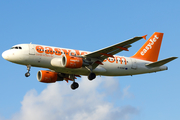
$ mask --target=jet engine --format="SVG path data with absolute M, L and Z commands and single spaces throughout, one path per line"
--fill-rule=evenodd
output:
M 60 58 L 53 58 L 51 61 L 51 65 L 55 67 L 71 68 L 81 68 L 83 66 L 91 64 L 87 62 L 89 61 L 87 61 L 80 57 L 68 56 L 64 56 Z
M 65 60 L 64 65 L 66 68 L 81 68 L 83 64 L 83 59 L 79 57 L 66 56 Z
M 37 78 L 39 82 L 48 83 L 53 83 L 60 80 L 59 79 L 59 78 L 56 72 L 47 71 L 43 70 L 39 70 L 41 71 L 38 71 L 37 76 Z

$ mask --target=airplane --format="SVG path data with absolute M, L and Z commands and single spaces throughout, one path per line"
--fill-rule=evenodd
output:
M 78 89 L 79 85 L 75 80 L 79 77 L 83 76 L 87 76 L 90 81 L 96 78 L 97 75 L 102 76 L 130 76 L 140 74 L 156 72 L 166 70 L 169 68 L 163 64 L 165 64 L 177 58 L 178 57 L 172 57 L 168 58 L 158 61 L 158 58 L 162 40 L 163 38 L 163 33 L 155 32 L 145 43 L 134 55 L 130 57 L 118 56 L 114 55 L 122 51 L 129 51 L 128 48 L 130 48 L 132 43 L 136 42 L 144 38 L 145 40 L 147 35 L 138 37 L 135 37 L 130 39 L 113 45 L 93 52 L 89 52 L 85 51 L 70 49 L 41 45 L 33 44 L 19 44 L 14 46 L 10 49 L 3 52 L 2 57 L 6 60 L 17 64 L 26 65 L 27 67 L 27 73 L 25 73 L 25 76 L 28 77 L 30 76 L 30 70 L 31 66 L 36 67 L 46 68 L 49 70 L 40 70 L 37 74 L 37 78 L 39 82 L 48 83 L 53 83 L 57 81 L 61 81 L 65 80 L 66 82 L 73 81 L 71 85 L 72 90 Z

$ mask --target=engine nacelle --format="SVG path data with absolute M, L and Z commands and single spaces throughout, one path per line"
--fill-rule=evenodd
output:
M 78 57 L 66 56 L 66 60 L 64 65 L 65 65 L 66 68 L 81 68 L 83 65 L 83 58 Z
M 53 83 L 57 81 L 58 80 L 58 76 L 56 72 L 47 71 L 43 70 L 39 70 L 41 71 L 38 71 L 37 76 L 37 78 L 39 82 L 48 83 Z
M 61 58 L 53 58 L 51 61 L 51 65 L 55 67 L 71 68 L 80 68 L 84 65 L 86 64 L 83 62 L 83 58 L 71 56 L 64 56 Z

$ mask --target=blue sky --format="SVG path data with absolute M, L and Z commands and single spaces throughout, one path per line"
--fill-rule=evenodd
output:
M 21 43 L 30 43 L 47 45 L 75 49 L 90 51 L 94 51 L 131 38 L 136 36 L 140 36 L 148 34 L 148 38 L 155 32 L 163 32 L 164 36 L 159 57 L 159 60 L 173 56 L 180 56 L 179 50 L 180 18 L 180 11 L 179 7 L 180 1 L 176 0 L 172 2 L 166 0 L 162 1 L 153 0 L 149 1 L 138 0 L 134 1 L 130 0 L 124 1 L 117 0 L 113 1 L 103 0 L 98 1 L 94 0 L 88 1 L 78 0 L 58 1 L 60 0 L 47 1 L 49 0 L 37 1 L 33 0 L 29 1 L 15 0 L 17 1 L 9 1 L 0 1 L 0 37 L 1 43 L 0 51 L 1 53 L 14 45 Z M 0 95 L 0 120 L 21 120 L 35 119 L 42 120 L 50 119 L 54 120 L 59 119 L 65 120 L 86 119 L 96 119 L 135 120 L 159 120 L 180 119 L 179 115 L 180 109 L 180 98 L 179 94 L 180 90 L 179 86 L 180 82 L 179 71 L 179 58 L 167 64 L 170 70 L 161 72 L 134 76 L 118 77 L 99 77 L 91 82 L 85 77 L 77 80 L 80 84 L 80 88 L 74 92 L 69 87 L 71 83 L 61 82 L 53 84 L 44 84 L 37 81 L 36 74 L 42 68 L 31 68 L 31 77 L 25 78 L 26 67 L 8 62 L 1 57 L 0 59 L 1 65 L 0 70 L 1 74 Z M 117 55 L 123 56 L 132 56 L 145 43 L 144 39 L 133 44 L 129 52 L 122 52 Z

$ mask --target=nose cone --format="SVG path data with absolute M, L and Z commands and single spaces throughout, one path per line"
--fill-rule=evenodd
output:
M 5 51 L 2 53 L 2 57 L 7 60 L 8 60 L 8 56 L 7 51 Z
M 9 49 L 11 50 L 7 50 L 2 53 L 2 57 L 6 60 L 14 63 L 18 63 L 24 60 L 22 58 L 22 54 L 23 53 L 19 52 L 19 50 L 13 50 Z

